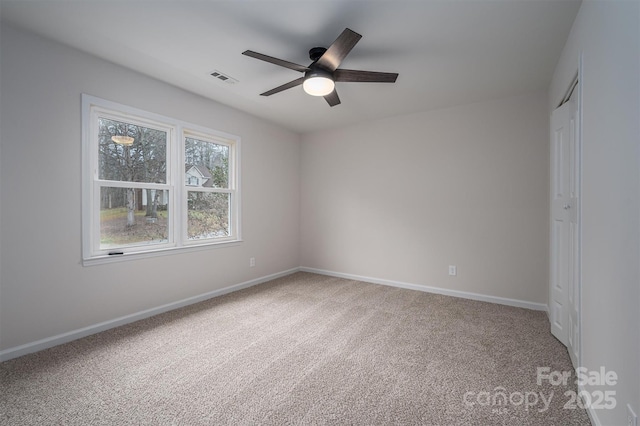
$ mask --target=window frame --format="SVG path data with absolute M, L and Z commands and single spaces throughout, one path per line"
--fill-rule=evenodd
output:
M 82 262 L 85 266 L 173 253 L 183 251 L 227 247 L 241 242 L 240 189 L 240 137 L 216 130 L 117 103 L 82 93 Z M 230 194 L 229 211 L 229 237 L 189 240 L 187 233 L 188 208 L 187 199 L 189 188 L 186 183 L 184 166 L 185 156 L 185 138 L 196 134 L 201 139 L 229 147 L 229 188 L 197 188 L 206 192 L 222 192 Z M 104 180 L 99 178 L 99 166 L 98 117 L 140 125 L 167 132 L 166 163 L 166 172 L 165 183 L 154 183 Z M 166 242 L 151 244 L 140 244 L 108 249 L 100 249 L 100 191 L 101 187 L 118 187 L 168 190 L 168 237 Z

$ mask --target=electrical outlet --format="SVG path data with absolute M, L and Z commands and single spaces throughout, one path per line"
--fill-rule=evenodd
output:
M 455 265 L 449 265 L 449 275 L 452 276 L 456 276 L 457 274 L 457 266 Z
M 627 404 L 627 425 L 630 426 L 637 426 L 637 417 L 630 405 L 631 404 Z
M 255 258 L 253 257 L 252 256 L 249 260 L 249 266 L 251 267 L 255 267 L 256 265 Z

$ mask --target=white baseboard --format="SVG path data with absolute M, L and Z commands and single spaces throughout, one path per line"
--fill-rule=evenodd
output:
M 299 270 L 301 271 L 355 280 L 419 291 L 444 295 L 461 298 L 481 301 L 547 312 L 547 305 L 543 304 L 514 299 L 505 298 L 455 290 L 450 290 L 441 288 L 376 278 L 362 276 L 312 268 L 306 267 L 300 267 Z
M 543 311 L 547 311 L 547 305 L 525 301 L 485 295 L 402 282 L 356 275 L 305 267 L 299 267 L 255 279 L 199 295 L 107 321 L 15 347 L 0 351 L 0 362 L 49 348 L 113 328 L 186 306 L 252 286 L 301 271 L 355 280 L 402 288 L 456 297 Z
M 588 404 L 590 405 L 586 408 L 586 411 L 592 426 L 602 426 L 602 425 L 592 404 Z M 578 387 L 578 392 L 579 396 L 582 392 L 587 392 L 584 386 L 579 384 Z
M 233 292 L 300 271 L 298 267 L 289 270 L 283 271 L 213 291 L 142 311 L 61 334 L 1 351 L 0 352 L 0 362 L 49 348 L 78 339 L 113 328 L 186 306 L 219 296 Z

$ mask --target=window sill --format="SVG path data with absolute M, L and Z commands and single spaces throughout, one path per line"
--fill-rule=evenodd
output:
M 132 252 L 119 255 L 104 255 L 87 258 L 82 259 L 82 265 L 86 267 L 89 266 L 141 259 L 169 255 L 181 254 L 198 251 L 232 247 L 239 246 L 243 240 L 240 239 L 236 240 L 220 242 L 177 247 L 172 247 L 153 250 L 147 250 L 143 252 Z

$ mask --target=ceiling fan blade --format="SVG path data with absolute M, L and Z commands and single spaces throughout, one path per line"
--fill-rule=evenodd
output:
M 261 94 L 261 96 L 269 96 L 297 86 L 302 84 L 304 81 L 304 77 L 301 77 L 297 79 L 290 82 L 277 87 Z
M 250 50 L 247 50 L 241 54 L 247 56 L 277 65 L 294 70 L 301 72 L 309 71 L 309 68 L 298 64 L 283 60 L 273 57 L 255 52 Z
M 335 71 L 343 60 L 363 36 L 347 28 L 340 34 L 340 35 L 317 61 L 316 64 L 330 71 Z
M 397 73 L 376 72 L 370 71 L 339 69 L 334 71 L 333 77 L 335 81 L 344 82 L 365 82 L 388 83 L 394 83 L 398 77 Z
M 341 103 L 336 90 L 335 89 L 329 94 L 324 96 L 324 98 L 331 107 L 332 107 Z

